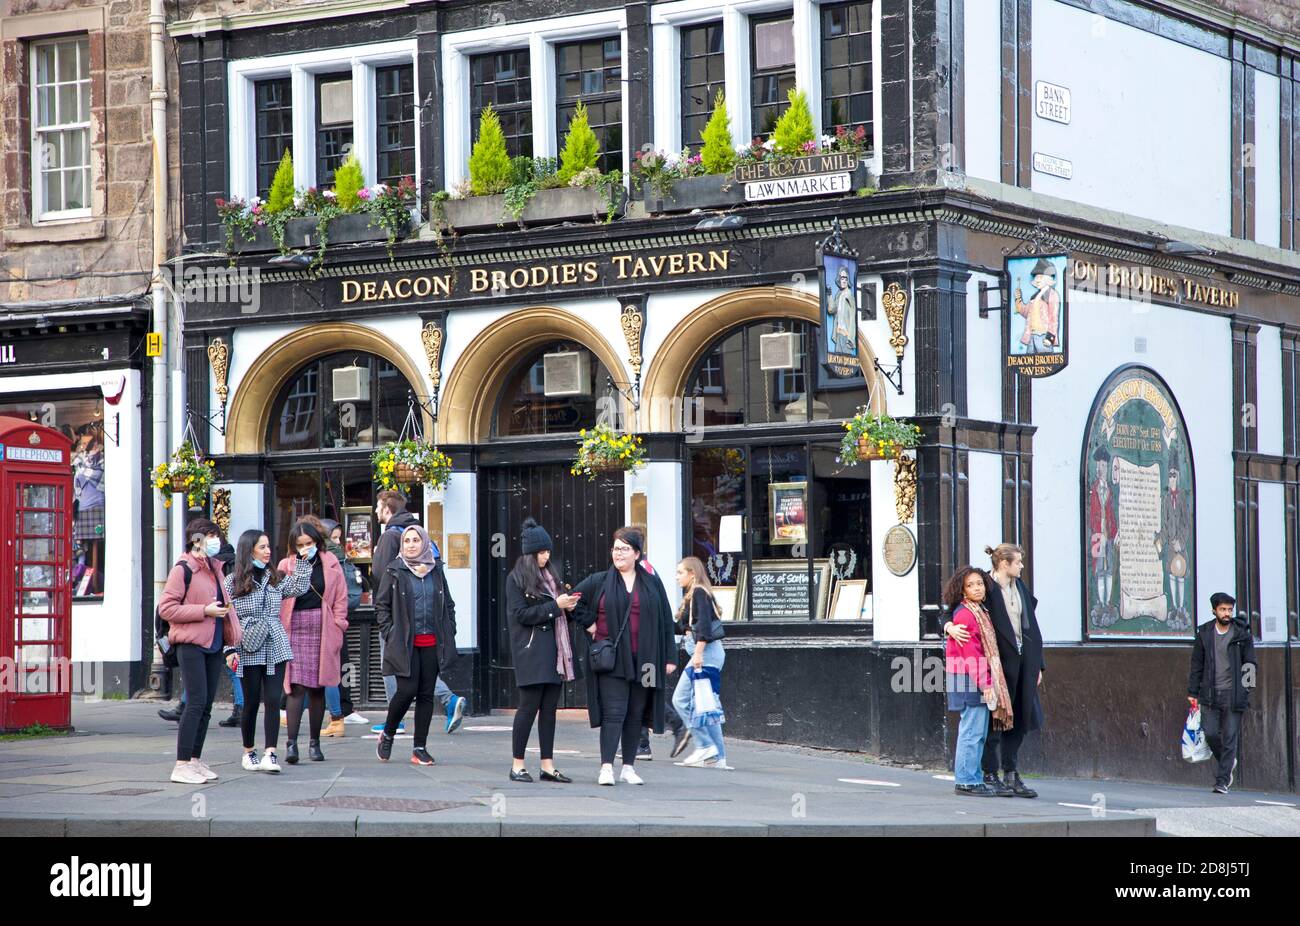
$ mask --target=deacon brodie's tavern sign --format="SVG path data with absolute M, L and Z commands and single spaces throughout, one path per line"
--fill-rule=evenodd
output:
M 700 274 L 722 274 L 734 269 L 736 255 L 731 249 L 690 250 L 656 255 L 623 253 L 571 260 L 559 260 L 511 266 L 472 266 L 443 271 L 366 280 L 341 279 L 340 303 L 344 304 L 369 303 L 432 297 L 456 298 L 507 292 L 574 288 L 582 289 L 637 280 L 650 280 Z

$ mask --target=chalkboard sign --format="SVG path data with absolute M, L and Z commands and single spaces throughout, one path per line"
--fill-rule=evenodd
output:
M 748 603 L 747 592 L 750 576 L 746 563 L 740 564 L 738 579 L 737 609 L 750 607 L 749 618 L 759 620 L 803 620 L 824 618 L 826 614 L 831 568 L 829 559 L 815 559 L 812 577 L 814 596 L 809 596 L 809 580 L 807 559 L 755 561 L 753 565 L 752 603 Z

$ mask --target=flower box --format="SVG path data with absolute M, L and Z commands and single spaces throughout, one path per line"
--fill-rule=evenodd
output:
M 541 189 L 530 199 L 519 221 L 518 226 L 558 224 L 564 222 L 604 222 L 609 214 L 608 204 L 603 192 L 595 187 L 569 188 Z M 446 225 L 459 231 L 482 230 L 508 225 L 513 218 L 507 210 L 504 194 L 444 200 L 440 206 Z M 616 218 L 622 215 L 626 207 L 626 191 L 620 190 L 614 214 Z
M 646 211 L 652 214 L 733 208 L 744 204 L 744 184 L 737 181 L 732 173 L 683 178 L 675 182 L 666 194 L 662 195 L 649 184 L 644 185 L 643 194 Z
M 357 243 L 387 240 L 387 232 L 372 213 L 352 213 L 335 217 L 329 221 L 327 229 L 327 245 Z M 289 223 L 291 227 L 300 222 L 306 226 L 303 243 L 291 246 L 318 247 L 316 218 L 310 218 L 296 219 Z M 410 232 L 410 223 L 398 233 L 398 238 L 404 238 Z M 288 244 L 289 234 L 285 236 Z

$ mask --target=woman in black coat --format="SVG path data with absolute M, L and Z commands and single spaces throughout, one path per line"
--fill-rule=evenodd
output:
M 506 606 L 519 698 L 513 724 L 513 766 L 509 777 L 511 781 L 528 782 L 533 781 L 525 766 L 525 753 L 535 717 L 538 725 L 542 782 L 569 783 L 570 779 L 554 767 L 553 754 L 557 709 L 564 682 L 575 680 L 578 671 L 568 613 L 574 609 L 580 597 L 568 593 L 550 563 L 553 545 L 549 534 L 530 517 L 522 525 L 522 552 L 506 582 Z
M 588 576 L 573 591 L 581 597 L 574 615 L 596 641 L 615 639 L 616 658 L 613 670 L 607 673 L 587 672 L 590 726 L 600 728 L 601 767 L 598 784 L 614 785 L 613 761 L 621 740 L 623 761 L 621 779 L 628 784 L 644 784 L 634 769 L 640 730 L 644 725 L 661 734 L 665 727 L 668 675 L 677 668 L 667 660 L 675 658 L 672 611 L 662 581 L 639 562 L 645 544 L 640 530 L 625 526 L 615 532 L 611 553 L 612 568 Z

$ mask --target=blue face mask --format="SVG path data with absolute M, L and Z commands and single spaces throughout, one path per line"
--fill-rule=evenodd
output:
M 260 569 L 266 569 L 269 564 L 258 559 L 254 558 L 252 561 L 253 567 Z
M 311 545 L 304 551 L 302 551 L 302 555 L 309 560 L 313 560 L 316 554 L 316 549 L 315 545 Z
M 221 546 L 221 542 L 219 538 L 207 538 L 205 545 L 205 551 L 208 556 L 215 556 L 220 552 Z

